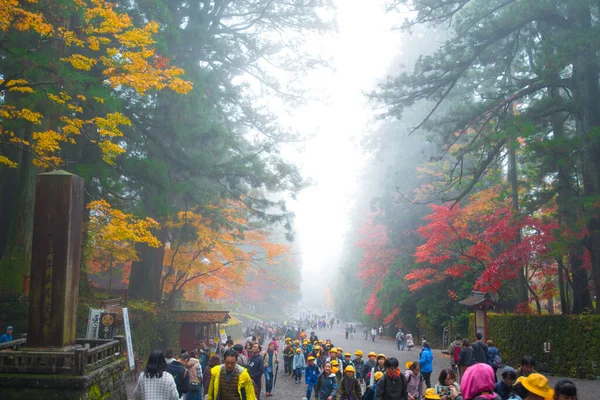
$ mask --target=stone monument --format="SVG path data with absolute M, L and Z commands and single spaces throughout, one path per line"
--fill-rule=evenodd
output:
M 0 345 L 0 398 L 4 400 L 27 398 L 40 399 L 44 398 L 73 400 L 96 399 L 123 400 L 127 398 L 123 376 L 126 365 L 124 355 L 125 341 L 123 337 L 104 340 L 76 339 L 76 318 L 81 256 L 82 225 L 84 208 L 84 182 L 82 178 L 63 171 L 56 171 L 38 175 L 36 188 L 29 302 L 29 327 L 26 339 L 20 339 Z

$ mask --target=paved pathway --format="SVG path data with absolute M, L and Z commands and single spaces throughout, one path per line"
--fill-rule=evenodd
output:
M 395 356 L 399 361 L 403 371 L 406 361 L 417 361 L 421 349 L 420 346 L 414 347 L 412 351 L 398 351 L 396 341 L 390 338 L 377 338 L 374 342 L 364 340 L 361 327 L 353 339 L 345 339 L 343 329 L 323 330 L 316 332 L 320 339 L 331 339 L 335 346 L 344 348 L 344 352 L 352 353 L 357 350 L 362 350 L 365 355 L 372 351 L 378 353 L 383 353 L 388 357 Z M 304 384 L 295 384 L 293 377 L 286 377 L 283 372 L 283 365 L 281 364 L 276 385 L 273 391 L 273 396 L 268 399 L 275 400 L 300 400 L 305 396 L 306 388 Z M 600 381 L 588 381 L 573 379 L 579 390 L 578 400 L 596 400 L 600 398 Z M 450 359 L 448 355 L 443 354 L 438 350 L 434 350 L 433 373 L 431 379 L 433 383 L 437 381 L 437 376 L 442 369 L 450 367 Z M 552 385 L 560 378 L 557 377 L 548 377 Z M 131 396 L 133 385 L 128 382 L 128 391 Z M 265 400 L 264 389 L 264 378 L 261 399 Z

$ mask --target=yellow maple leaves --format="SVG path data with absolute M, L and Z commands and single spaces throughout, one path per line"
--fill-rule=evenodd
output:
M 125 262 L 139 260 L 135 247 L 135 243 L 143 243 L 156 248 L 162 244 L 153 234 L 151 230 L 159 228 L 159 224 L 151 218 L 142 219 L 113 208 L 105 199 L 90 202 L 88 208 L 90 212 L 90 220 L 88 228 L 88 238 L 86 250 L 86 258 L 92 269 L 105 270 L 112 267 L 112 263 Z
M 159 29 L 158 23 L 151 21 L 141 27 L 134 26 L 130 16 L 116 11 L 113 4 L 102 0 L 76 0 L 64 4 L 74 10 L 84 9 L 82 27 L 76 31 L 60 25 L 52 25 L 41 10 L 36 9 L 37 0 L 29 0 L 22 2 L 15 0 L 0 0 L 0 31 L 6 32 L 12 29 L 23 32 L 32 31 L 40 34 L 44 37 L 62 41 L 66 48 L 66 54 L 61 61 L 80 71 L 90 71 L 97 66 L 101 75 L 98 85 L 108 85 L 113 88 L 130 87 L 143 96 L 150 90 L 161 90 L 168 88 L 178 93 L 188 93 L 192 88 L 192 83 L 179 77 L 184 74 L 183 69 L 163 63 L 158 64 L 154 61 L 159 57 L 151 46 L 155 43 L 153 36 Z M 16 135 L 0 124 L 0 143 L 8 143 L 33 152 L 35 156 L 35 165 L 50 168 L 60 167 L 63 162 L 59 154 L 62 144 L 74 143 L 85 125 L 94 127 L 99 140 L 93 140 L 98 146 L 106 163 L 114 163 L 115 158 L 126 150 L 112 139 L 123 136 L 120 127 L 131 125 L 130 121 L 120 113 L 114 113 L 103 116 L 93 116 L 82 119 L 75 116 L 84 112 L 86 97 L 79 93 L 69 93 L 66 89 L 58 93 L 48 92 L 47 97 L 51 102 L 65 107 L 59 108 L 61 115 L 51 121 L 61 121 L 59 126 L 47 126 L 47 130 L 34 132 L 32 143 L 15 139 L 7 141 L 2 138 Z M 0 108 L 0 118 L 27 121 L 39 126 L 45 117 L 33 107 L 19 109 L 10 104 L 3 104 Z M 8 81 L 0 80 L 0 89 L 28 94 L 35 93 L 34 84 L 21 76 Z M 0 165 L 16 166 L 15 162 L 4 156 L 0 158 Z M 105 104 L 105 99 L 93 95 L 93 100 L 98 104 Z M 60 85 L 66 88 L 70 85 Z

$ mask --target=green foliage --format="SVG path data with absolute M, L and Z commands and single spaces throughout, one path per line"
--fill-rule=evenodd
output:
M 600 358 L 600 316 L 588 314 L 582 314 L 577 316 L 493 314 L 488 314 L 488 336 L 500 349 L 503 360 L 506 364 L 517 368 L 523 355 L 530 355 L 534 357 L 537 370 L 554 375 L 585 379 L 595 379 L 600 373 L 600 366 L 597 362 Z M 547 359 L 542 346 L 546 340 L 552 341 L 552 351 Z M 474 337 L 471 313 L 469 327 L 469 338 Z

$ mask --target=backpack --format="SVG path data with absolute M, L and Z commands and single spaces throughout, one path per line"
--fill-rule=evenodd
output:
M 462 346 L 453 345 L 453 358 L 455 363 L 458 363 Z
M 503 361 L 499 354 L 497 354 L 494 358 L 492 364 L 493 367 L 499 369 L 503 367 Z
M 369 386 L 366 390 L 363 396 L 362 395 L 362 400 L 375 400 L 375 389 Z

